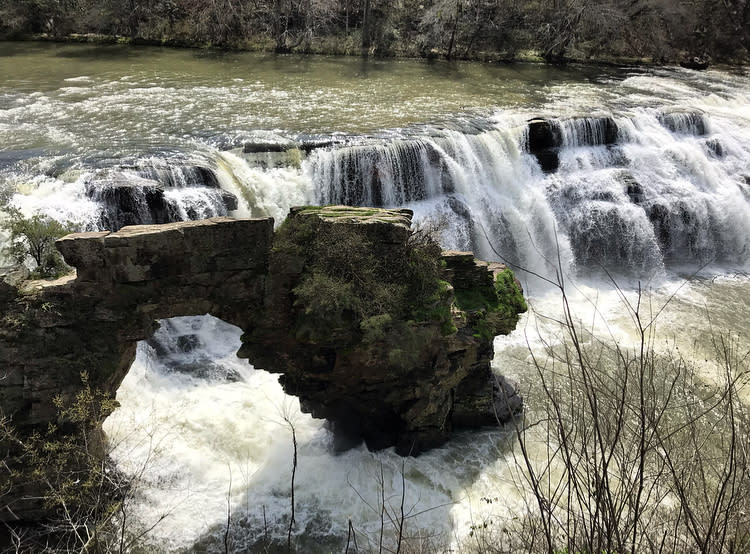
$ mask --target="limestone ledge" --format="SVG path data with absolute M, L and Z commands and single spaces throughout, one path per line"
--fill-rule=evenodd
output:
M 137 341 L 150 338 L 162 318 L 209 313 L 243 329 L 242 355 L 259 368 L 282 374 L 281 381 L 288 393 L 298 395 L 304 409 L 331 422 L 340 437 L 361 436 L 375 449 L 395 445 L 402 454 L 414 454 L 447 441 L 453 428 L 494 424 L 519 410 L 522 403 L 513 386 L 489 370 L 493 355 L 492 336 L 512 330 L 508 321 L 492 320 L 488 335 L 479 334 L 471 323 L 484 318 L 482 307 L 469 311 L 455 307 L 452 296 L 468 289 L 481 289 L 490 294 L 501 265 L 475 261 L 471 253 L 444 253 L 446 292 L 435 305 L 447 307 L 455 329 L 446 334 L 445 322 L 429 321 L 413 322 L 412 364 L 394 363 L 389 342 L 352 343 L 343 348 L 313 343 L 290 332 L 295 308 L 293 291 L 306 265 L 289 257 L 285 266 L 275 265 L 273 220 L 216 218 L 202 221 L 126 227 L 117 232 L 78 233 L 61 238 L 56 244 L 68 263 L 76 268 L 76 274 L 53 282 L 30 282 L 9 273 L 0 283 L 0 411 L 22 434 L 57 420 L 54 396 L 72 399 L 81 387 L 80 374 L 87 371 L 91 386 L 114 395 L 134 360 Z M 399 264 L 410 237 L 411 211 L 333 206 L 322 208 L 294 208 L 289 219 L 314 218 L 343 240 L 352 232 L 362 237 L 382 263 Z M 34 520 L 40 517 L 40 498 L 10 500 L 14 511 L 0 514 L 0 521 L 15 518 Z M 311 245 L 299 244 L 300 253 Z

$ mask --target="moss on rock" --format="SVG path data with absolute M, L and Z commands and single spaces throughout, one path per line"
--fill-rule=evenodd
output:
M 447 294 L 451 286 L 441 279 L 440 248 L 432 241 L 417 243 L 410 240 L 410 211 L 340 206 L 295 208 L 276 234 L 272 252 L 272 270 L 296 273 L 292 285 L 294 316 L 292 332 L 297 339 L 311 343 L 344 346 L 386 340 L 396 341 L 417 324 L 436 321 L 450 329 L 450 305 L 453 297 Z
M 502 265 L 476 261 L 471 253 L 445 253 L 430 239 L 411 231 L 411 211 L 339 206 L 294 208 L 276 234 L 271 254 L 264 313 L 258 315 L 258 327 L 243 337 L 242 357 L 248 357 L 258 367 L 283 374 L 280 379 L 287 393 L 299 396 L 303 409 L 330 421 L 345 445 L 362 437 L 372 449 L 396 445 L 398 452 L 414 454 L 441 443 L 449 437 L 454 424 L 473 426 L 494 424 L 498 414 L 510 414 L 520 408 L 520 399 L 506 382 L 502 399 L 494 391 L 498 378 L 490 370 L 493 336 L 511 332 L 525 304 L 513 274 Z
M 482 262 L 474 259 L 472 253 L 448 251 L 443 254 L 446 264 L 446 271 L 452 280 L 455 289 L 456 307 L 465 314 L 469 327 L 474 328 L 474 337 L 486 339 L 499 335 L 510 333 L 516 326 L 520 314 L 526 311 L 527 307 L 520 284 L 516 279 L 511 269 L 502 264 Z

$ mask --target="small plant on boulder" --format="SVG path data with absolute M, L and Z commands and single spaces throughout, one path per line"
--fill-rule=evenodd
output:
M 30 258 L 35 266 L 31 277 L 42 278 L 55 278 L 67 273 L 70 269 L 64 262 L 62 257 L 54 246 L 55 240 L 73 231 L 71 225 L 61 223 L 47 216 L 40 214 L 36 214 L 28 218 L 24 217 L 19 210 L 10 207 L 7 219 L 0 223 L 0 227 L 9 232 L 9 243 L 5 248 L 6 253 L 18 264 L 25 265 Z

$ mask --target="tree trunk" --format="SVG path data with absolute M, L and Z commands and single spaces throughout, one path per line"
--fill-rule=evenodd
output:
M 367 54 L 371 44 L 370 32 L 371 26 L 370 18 L 371 14 L 370 13 L 371 9 L 370 0 L 365 0 L 364 7 L 363 15 L 362 32 L 362 41 L 361 46 L 363 54 Z
M 455 37 L 458 23 L 461 12 L 461 4 L 460 0 L 457 0 L 456 5 L 456 11 L 454 16 L 453 23 L 446 59 L 450 60 L 451 59 L 455 41 Z
M 276 52 L 283 52 L 285 49 L 285 41 L 282 20 L 283 19 L 282 8 L 283 0 L 274 0 L 273 5 L 273 34 L 275 42 L 275 48 Z

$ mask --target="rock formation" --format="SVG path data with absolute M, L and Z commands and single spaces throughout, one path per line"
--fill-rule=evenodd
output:
M 80 233 L 63 237 L 56 245 L 77 274 L 51 282 L 0 283 L 0 408 L 21 436 L 59 419 L 54 398 L 72 399 L 81 387 L 80 375 L 86 371 L 91 386 L 113 396 L 133 361 L 137 342 L 151 337 L 160 319 L 209 313 L 243 329 L 241 357 L 247 357 L 257 368 L 279 373 L 286 392 L 299 396 L 304 410 L 331 421 L 338 437 L 364 438 L 373 449 L 395 445 L 402 454 L 414 454 L 445 441 L 454 427 L 488 425 L 507 418 L 521 406 L 513 387 L 490 372 L 493 336 L 512 330 L 525 304 L 512 274 L 501 265 L 475 261 L 471 253 L 440 252 L 428 241 L 421 241 L 410 231 L 411 211 L 332 207 L 295 209 L 274 237 L 272 219 L 236 220 L 225 218 L 160 225 L 126 227 L 117 232 Z M 1 499 L 7 504 L 0 520 L 41 518 L 40 503 L 18 497 Z
M 400 454 L 415 454 L 446 441 L 454 427 L 496 424 L 521 407 L 513 388 L 490 372 L 493 336 L 510 333 L 525 306 L 515 279 L 497 288 L 498 276 L 510 274 L 503 265 L 475 261 L 471 253 L 429 251 L 429 245 L 412 244 L 411 212 L 355 208 L 294 208 L 280 231 L 271 254 L 265 305 L 254 330 L 244 335 L 240 355 L 248 358 L 258 367 L 282 374 L 281 381 L 287 393 L 299 396 L 303 409 L 332 423 L 338 439 L 363 439 L 374 449 L 395 445 Z M 507 296 L 498 301 L 498 293 L 507 284 Z M 356 305 L 364 297 L 366 306 Z

